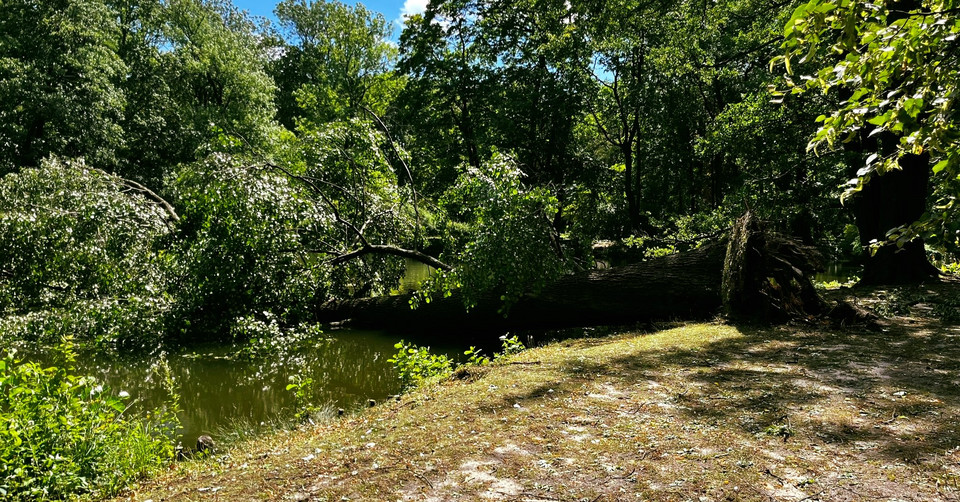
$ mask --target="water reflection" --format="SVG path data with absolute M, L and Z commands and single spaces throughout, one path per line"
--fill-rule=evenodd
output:
M 824 270 L 814 275 L 814 280 L 820 282 L 826 282 L 835 281 L 843 283 L 856 279 L 862 274 L 862 266 L 858 264 L 849 262 L 830 262 L 824 268 Z
M 394 346 L 399 337 L 376 331 L 340 330 L 291 351 L 248 360 L 234 357 L 239 346 L 220 346 L 174 354 L 129 357 L 90 352 L 78 354 L 76 368 L 78 374 L 94 376 L 115 393 L 126 390 L 136 400 L 131 411 L 140 412 L 155 408 L 166 400 L 167 394 L 155 368 L 165 356 L 181 399 L 181 439 L 185 445 L 192 445 L 199 435 L 212 433 L 237 421 L 245 421 L 256 424 L 281 416 L 292 416 L 295 412 L 295 394 L 285 389 L 291 375 L 313 378 L 312 401 L 315 405 L 349 409 L 359 407 L 369 399 L 381 400 L 400 391 L 399 381 L 393 367 L 387 361 L 396 350 Z M 44 350 L 25 351 L 21 349 L 22 358 L 48 364 L 52 363 Z
M 400 283 L 398 293 L 411 293 L 418 290 L 422 282 L 432 277 L 436 269 L 418 261 L 406 258 L 404 259 L 405 271 Z

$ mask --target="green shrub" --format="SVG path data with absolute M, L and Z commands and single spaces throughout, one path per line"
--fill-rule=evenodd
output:
M 60 346 L 58 366 L 45 368 L 34 363 L 18 361 L 12 351 L 0 359 L 0 500 L 45 500 L 71 498 L 84 494 L 100 497 L 115 494 L 131 481 L 158 469 L 173 455 L 172 436 L 177 426 L 176 405 L 151 417 L 127 418 L 124 392 L 118 397 L 111 395 L 92 378 L 73 374 L 74 351 L 69 339 Z
M 525 345 L 521 342 L 517 336 L 508 337 L 507 335 L 504 335 L 499 338 L 502 342 L 501 347 L 501 352 L 494 355 L 494 360 L 498 360 L 518 353 L 526 349 Z
M 299 375 L 292 375 L 287 378 L 290 383 L 286 386 L 286 391 L 295 391 L 296 409 L 295 417 L 299 422 L 307 421 L 316 408 L 311 401 L 311 397 L 313 393 L 313 388 L 314 382 L 312 378 L 306 377 Z
M 399 350 L 388 362 L 393 363 L 397 370 L 404 389 L 415 387 L 425 380 L 435 377 L 442 378 L 450 375 L 453 370 L 453 363 L 447 356 L 430 353 L 429 347 L 421 347 L 401 341 L 394 345 Z
M 458 365 L 445 355 L 431 354 L 429 347 L 421 347 L 401 341 L 394 346 L 401 350 L 387 361 L 393 363 L 399 374 L 404 390 L 415 387 L 424 381 L 431 378 L 444 378 L 452 374 L 456 366 L 483 366 L 488 364 L 492 361 L 500 361 L 505 358 L 525 350 L 524 344 L 515 336 L 510 337 L 504 335 L 499 338 L 502 342 L 501 352 L 494 354 L 492 358 L 483 355 L 481 350 L 472 346 L 463 354 L 468 357 L 466 362 Z

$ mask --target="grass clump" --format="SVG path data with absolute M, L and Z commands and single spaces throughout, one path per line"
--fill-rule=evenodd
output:
M 118 396 L 111 395 L 92 378 L 74 374 L 75 351 L 69 338 L 58 347 L 58 366 L 43 368 L 35 363 L 18 361 L 14 352 L 8 352 L 0 361 L 0 500 L 58 500 L 85 496 L 100 497 L 115 494 L 133 480 L 158 470 L 174 454 L 172 437 L 177 426 L 175 394 L 171 409 L 152 416 L 133 418 L 125 416 L 127 396 L 123 392 Z

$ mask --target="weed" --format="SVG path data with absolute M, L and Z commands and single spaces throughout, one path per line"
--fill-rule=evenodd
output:
M 494 354 L 492 361 L 497 361 L 509 356 L 516 354 L 526 349 L 525 345 L 521 342 L 517 336 L 508 337 L 506 334 L 499 338 L 502 343 L 500 352 Z M 482 366 L 491 362 L 491 358 L 483 355 L 481 350 L 472 346 L 463 354 L 468 357 L 466 365 L 471 365 Z
M 82 494 L 104 496 L 116 493 L 132 480 L 156 471 L 174 454 L 172 436 L 178 424 L 175 412 L 163 411 L 141 418 L 125 417 L 127 393 L 112 395 L 92 378 L 74 374 L 75 351 L 69 338 L 58 347 L 58 366 L 43 368 L 37 364 L 18 360 L 12 351 L 0 360 L 0 498 L 7 500 L 42 500 L 70 498 Z M 174 395 L 172 409 L 177 409 Z
M 431 354 L 429 347 L 419 347 L 401 340 L 394 347 L 400 350 L 387 362 L 393 363 L 397 370 L 404 390 L 415 387 L 424 381 L 435 377 L 442 378 L 450 375 L 453 370 L 453 361 L 445 355 Z
M 526 349 L 525 345 L 519 340 L 517 336 L 508 337 L 504 335 L 499 338 L 502 342 L 502 351 L 494 355 L 494 360 L 498 360 L 518 353 Z
M 956 262 L 950 263 L 943 264 L 940 268 L 943 273 L 947 275 L 951 275 L 956 277 L 960 277 L 960 262 Z
M 290 383 L 286 387 L 287 391 L 294 391 L 297 411 L 294 417 L 299 421 L 306 421 L 314 410 L 311 400 L 314 382 L 312 378 L 305 378 L 300 375 L 291 375 L 288 379 Z
M 468 350 L 464 352 L 464 355 L 468 357 L 466 364 L 471 365 L 482 366 L 487 364 L 490 362 L 490 358 L 485 356 L 480 353 L 483 352 L 472 345 Z

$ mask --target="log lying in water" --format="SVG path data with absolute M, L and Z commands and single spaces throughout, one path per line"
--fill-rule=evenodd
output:
M 498 297 L 483 298 L 467 313 L 458 294 L 410 309 L 410 295 L 356 299 L 327 303 L 316 311 L 318 322 L 336 322 L 348 319 L 351 327 L 457 334 L 497 330 L 530 329 L 622 324 L 662 320 L 701 319 L 717 315 L 725 304 L 729 316 L 780 320 L 793 316 L 818 313 L 823 307 L 810 282 L 816 261 L 809 258 L 811 251 L 784 237 L 765 232 L 748 212 L 738 221 L 730 240 L 722 239 L 691 251 L 615 268 L 589 271 L 564 277 L 548 285 L 538 294 L 525 296 L 512 306 L 506 318 L 497 311 L 503 305 Z

